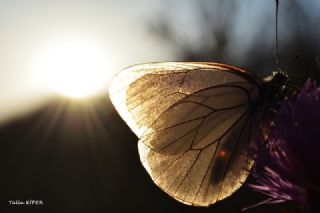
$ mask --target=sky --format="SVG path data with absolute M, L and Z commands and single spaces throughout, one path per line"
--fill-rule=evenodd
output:
M 149 10 L 156 7 L 157 1 L 145 1 L 133 4 L 128 1 L 86 1 L 15 1 L 0 1 L 0 11 L 1 15 L 0 28 L 1 37 L 0 42 L 1 74 L 0 82 L 1 116 L 3 120 L 20 113 L 35 106 L 31 105 L 43 103 L 53 94 L 51 85 L 62 79 L 67 78 L 62 84 L 72 84 L 72 79 L 79 75 L 81 69 L 85 73 L 80 84 L 90 80 L 88 73 L 92 74 L 90 85 L 96 84 L 93 92 L 106 92 L 108 83 L 114 74 L 125 67 L 135 63 L 169 60 L 172 56 L 172 51 L 164 45 L 158 45 L 157 41 L 148 35 L 147 31 L 143 27 L 143 15 L 148 16 Z
M 36 108 L 56 94 L 74 97 L 90 96 L 105 93 L 113 76 L 122 69 L 130 65 L 157 61 L 172 61 L 181 60 L 181 53 L 169 42 L 165 42 L 152 31 L 152 26 L 160 19 L 167 20 L 172 27 L 172 31 L 181 41 L 185 41 L 191 48 L 201 50 L 201 43 L 204 37 L 201 15 L 197 12 L 198 6 L 196 1 L 188 0 L 182 4 L 178 1 L 142 0 L 133 2 L 124 0 L 116 1 L 60 1 L 45 1 L 0 0 L 0 76 L 1 121 L 4 122 Z M 215 7 L 210 12 L 225 20 L 213 19 L 212 24 L 224 24 L 229 15 L 234 18 L 228 30 L 229 42 L 225 52 L 226 57 L 224 62 L 242 66 L 253 43 L 260 38 L 261 46 L 271 46 L 274 41 L 274 2 L 253 0 L 249 2 L 231 1 L 227 5 L 222 1 L 216 0 Z M 285 44 L 285 38 L 292 35 L 291 25 L 286 23 L 285 16 L 287 8 L 291 5 L 289 1 L 281 1 L 279 28 L 281 44 Z M 315 23 L 320 6 L 319 0 L 308 0 L 300 4 L 304 11 L 296 16 L 305 15 Z M 266 33 L 261 34 L 261 28 L 265 29 Z M 269 49 L 265 49 L 270 54 L 275 54 Z M 219 47 L 212 45 L 212 49 Z

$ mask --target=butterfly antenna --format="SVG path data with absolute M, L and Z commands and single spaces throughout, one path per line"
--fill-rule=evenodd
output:
M 295 56 L 290 58 L 289 58 L 284 62 L 283 63 L 281 66 L 282 66 L 282 69 L 284 69 L 290 64 L 293 62 L 297 61 L 298 60 L 300 56 L 298 55 Z
M 275 38 L 275 50 L 276 66 L 277 70 L 280 70 L 279 61 L 278 45 L 278 14 L 279 4 L 279 0 L 275 0 L 276 4 L 276 15 L 275 13 L 276 17 L 275 32 L 276 33 Z

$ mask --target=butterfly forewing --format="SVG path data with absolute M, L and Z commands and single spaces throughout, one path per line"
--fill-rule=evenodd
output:
M 141 160 L 154 182 L 170 195 L 180 201 L 188 204 L 206 206 L 224 198 L 233 193 L 245 181 L 252 164 L 248 154 L 255 117 L 252 106 L 256 102 L 259 92 L 257 84 L 242 69 L 223 64 L 213 63 L 175 63 L 158 63 L 134 66 L 121 72 L 115 79 L 110 90 L 111 100 L 120 114 L 139 138 L 139 152 Z

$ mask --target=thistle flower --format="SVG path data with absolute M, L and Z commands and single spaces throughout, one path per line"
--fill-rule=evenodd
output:
M 287 99 L 283 104 L 275 119 L 274 124 L 269 131 L 267 141 L 260 137 L 257 142 L 256 165 L 253 174 L 256 180 L 256 184 L 249 184 L 250 187 L 256 191 L 263 193 L 271 197 L 262 203 L 277 203 L 292 200 L 309 207 L 313 209 L 320 209 L 320 130 L 319 126 L 320 116 L 320 87 L 316 89 L 316 84 L 313 80 L 308 80 L 298 95 Z

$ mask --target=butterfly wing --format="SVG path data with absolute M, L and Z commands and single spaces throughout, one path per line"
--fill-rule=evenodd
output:
M 110 90 L 111 100 L 122 117 L 140 139 L 138 144 L 141 161 L 155 183 L 175 199 L 188 204 L 206 206 L 231 195 L 245 180 L 252 165 L 252 161 L 249 157 L 248 150 L 251 140 L 252 127 L 255 121 L 252 106 L 255 102 L 259 94 L 258 85 L 242 69 L 228 65 L 215 63 L 180 63 L 168 62 L 133 66 L 121 72 L 115 79 Z

